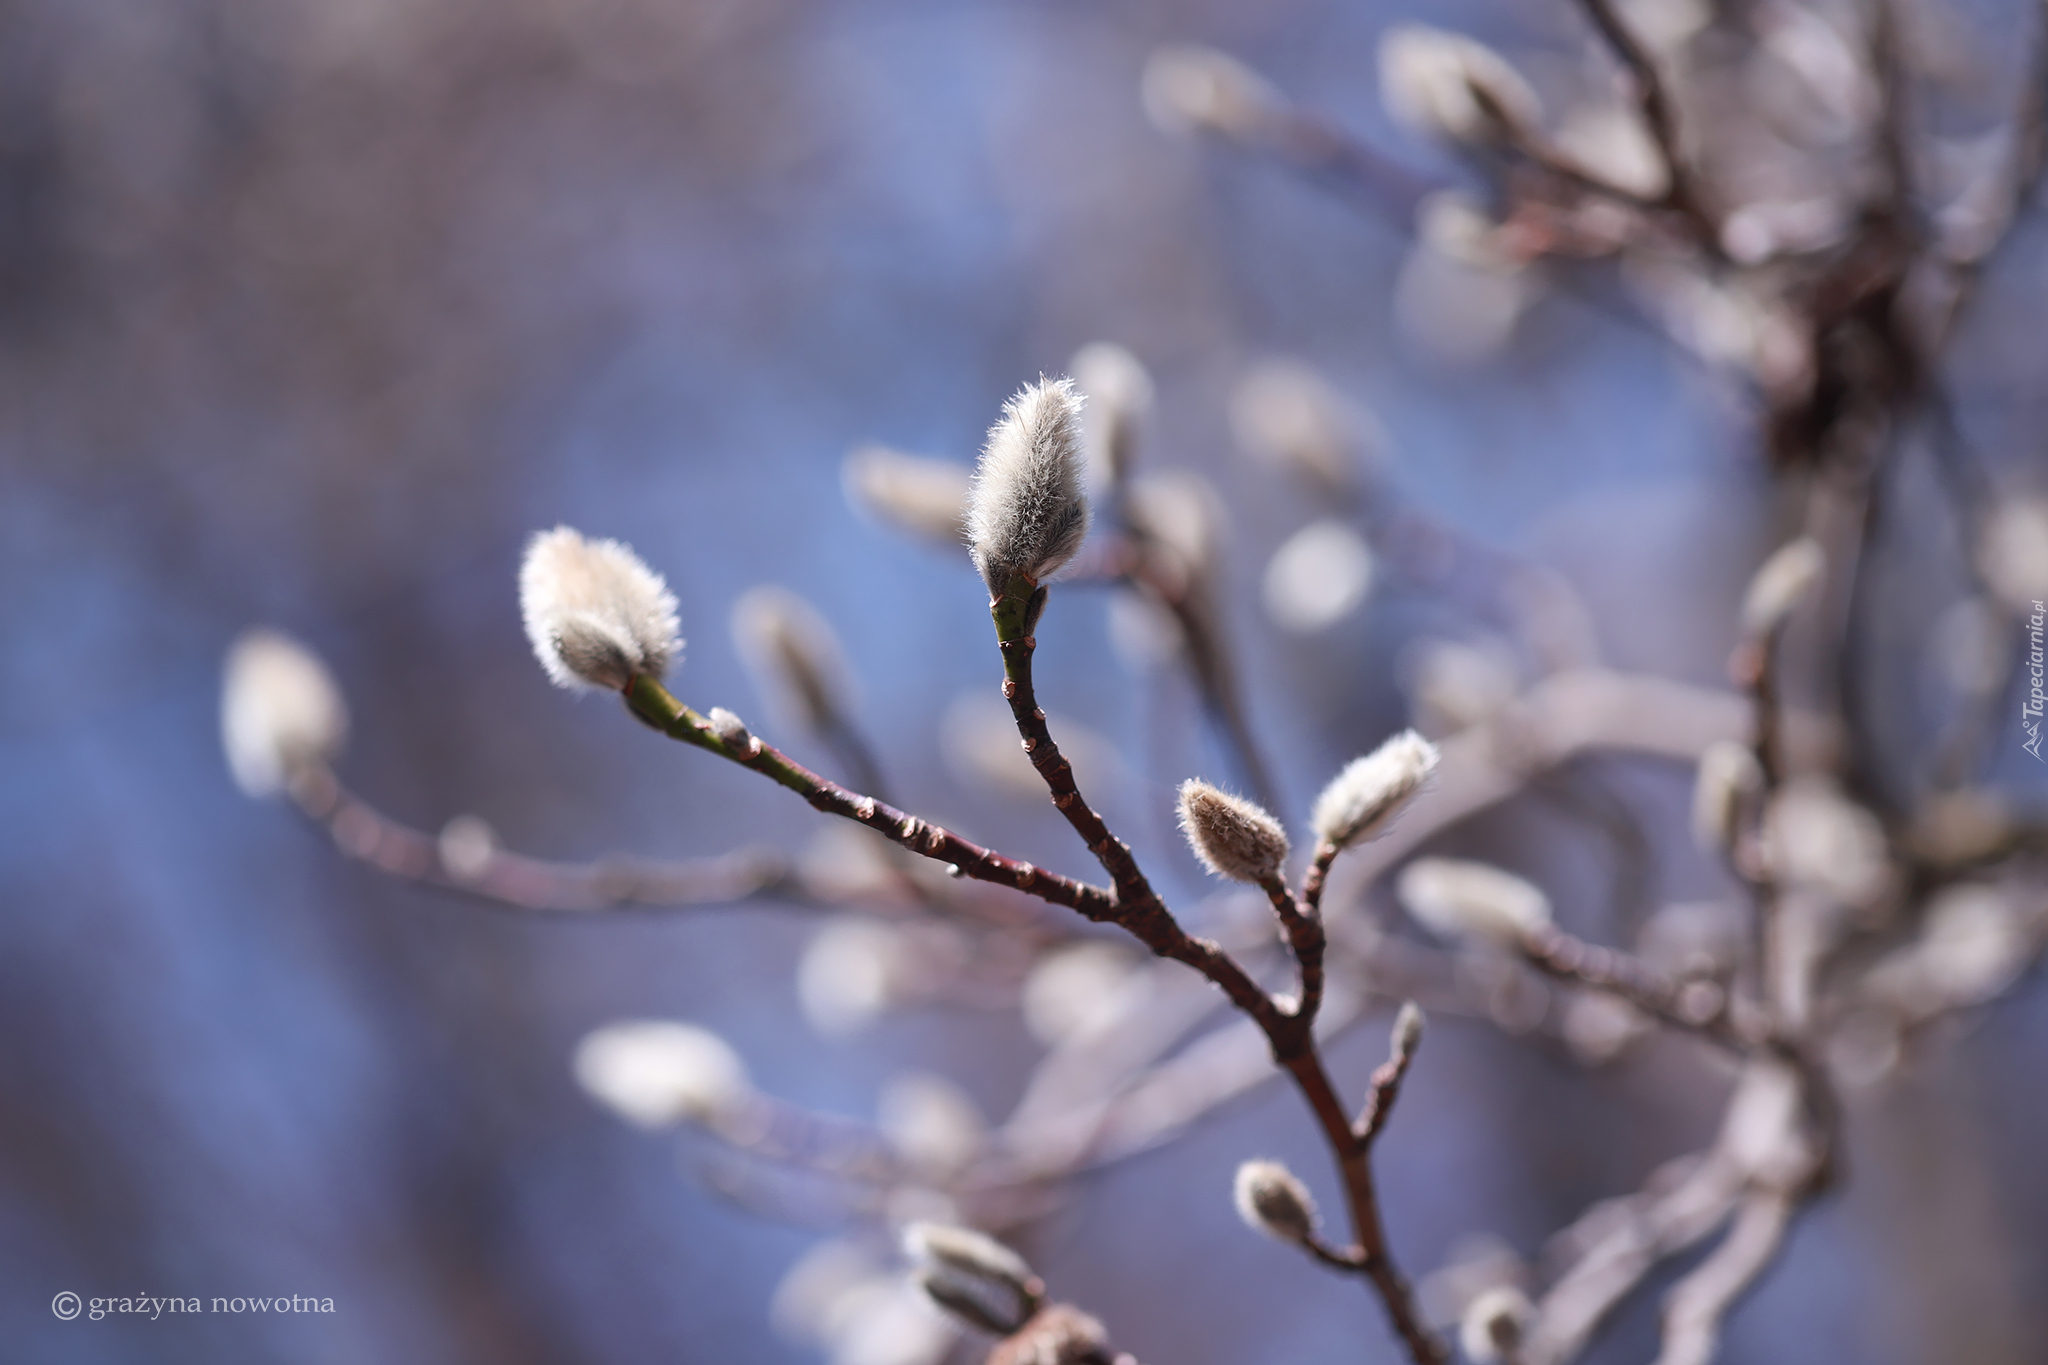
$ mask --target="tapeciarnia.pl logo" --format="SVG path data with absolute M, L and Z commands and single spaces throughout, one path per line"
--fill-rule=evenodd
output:
M 2044 677 L 2048 677 L 2048 668 L 2044 668 L 2044 620 L 2048 620 L 2048 608 L 2042 600 L 2033 600 L 2033 612 L 2028 621 L 2030 649 L 2026 660 L 2030 683 L 2029 692 L 2022 709 L 2022 727 L 2027 737 L 2022 747 L 2038 760 L 2045 761 L 2041 752 L 2043 712 L 2048 706 L 2048 690 L 2044 690 Z

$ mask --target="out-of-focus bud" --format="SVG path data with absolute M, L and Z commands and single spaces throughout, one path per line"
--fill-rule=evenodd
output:
M 945 1174 L 962 1169 L 979 1151 L 986 1135 L 986 1122 L 971 1098 L 950 1080 L 926 1073 L 905 1073 L 892 1078 L 883 1088 L 877 1105 L 877 1126 L 902 1158 L 920 1170 Z
M 868 444 L 850 451 L 842 466 L 842 484 L 849 502 L 859 509 L 902 530 L 951 547 L 959 547 L 964 536 L 967 503 L 971 485 L 971 472 L 957 463 L 909 455 L 884 446 Z
M 1213 574 L 1220 552 L 1221 503 L 1210 483 L 1197 474 L 1181 471 L 1145 475 L 1132 481 L 1129 492 L 1129 512 L 1135 527 L 1153 541 L 1155 552 L 1164 557 L 1162 566 L 1188 584 L 1201 584 Z
M 903 1230 L 903 1252 L 919 1272 L 919 1283 L 940 1306 L 992 1335 L 1007 1336 L 1019 1330 L 1042 1306 L 1044 1285 L 1020 1256 L 993 1239 L 969 1228 L 917 1222 Z
M 1317 797 L 1312 813 L 1311 825 L 1322 842 L 1342 848 L 1382 835 L 1430 781 L 1439 760 L 1437 748 L 1412 730 L 1405 730 L 1382 743 L 1373 752 L 1349 762 Z
M 1395 286 L 1395 315 L 1404 335 L 1434 359 L 1452 364 L 1475 364 L 1497 353 L 1509 342 L 1521 317 L 1541 291 L 1536 275 L 1496 247 L 1495 224 L 1461 195 L 1442 191 L 1425 201 L 1418 214 L 1416 239 L 1403 264 Z
M 748 1093 L 748 1080 L 742 1060 L 720 1036 L 700 1027 L 672 1021 L 632 1021 L 607 1025 L 586 1036 L 576 1051 L 573 1068 L 578 1083 L 591 1095 L 634 1124 L 652 1128 L 705 1117 Z
M 1084 1365 L 1109 1359 L 1108 1334 L 1100 1321 L 1066 1304 L 1051 1304 L 1042 1309 L 1013 1335 L 998 1344 L 990 1354 L 985 1365 Z
M 1369 592 L 1374 576 L 1374 558 L 1363 537 L 1349 525 L 1334 518 L 1310 523 L 1283 543 L 1269 561 L 1262 580 L 1262 599 L 1269 617 L 1284 629 L 1300 634 L 1311 634 L 1330 627 L 1356 609 Z
M 1887 843 L 1881 824 L 1871 812 L 1847 799 L 1833 783 L 1820 777 L 1800 777 L 1781 786 L 1766 808 L 1762 826 L 1765 856 L 1775 878 L 1793 887 L 1813 891 L 1845 906 L 1865 906 L 1884 891 L 1889 877 Z
M 834 919 L 815 935 L 800 960 L 797 976 L 798 1001 L 807 1020 L 823 1035 L 836 1036 L 856 1032 L 881 1014 L 890 1004 L 903 951 L 897 931 L 874 920 L 850 916 Z
M 1978 556 L 1984 578 L 2010 611 L 2026 617 L 2040 612 L 2035 602 L 2048 597 L 2048 499 L 2029 498 L 2008 502 L 1992 512 L 1985 526 Z
M 443 870 L 454 882 L 465 883 L 476 881 L 486 873 L 497 853 L 497 839 L 490 826 L 476 815 L 464 814 L 452 818 L 440 832 L 437 842 L 437 852 Z
M 1421 25 L 1402 25 L 1389 30 L 1381 39 L 1379 56 L 1382 99 L 1391 115 L 1416 130 L 1455 143 L 1494 147 L 1538 128 L 1541 116 L 1540 104 L 1526 80 L 1498 53 L 1469 37 Z
M 1254 885 L 1276 877 L 1288 854 L 1288 838 L 1277 820 L 1253 802 L 1234 796 L 1198 779 L 1188 779 L 1179 789 L 1179 824 L 1189 844 L 1206 870 L 1216 875 Z
M 1355 485 L 1358 475 L 1356 464 L 1362 449 L 1373 455 L 1376 424 L 1333 392 L 1324 380 L 1305 364 L 1277 359 L 1254 366 L 1240 379 L 1231 396 L 1229 417 L 1239 447 L 1256 459 L 1291 470 L 1323 489 L 1340 492 Z
M 1252 1159 L 1239 1166 L 1234 1183 L 1234 1201 L 1239 1215 L 1249 1227 L 1282 1241 L 1299 1245 L 1308 1241 L 1314 1234 L 1318 1219 L 1311 1196 L 1301 1181 L 1279 1162 Z
M 346 736 L 348 720 L 345 701 L 321 660 L 295 641 L 278 632 L 253 628 L 243 633 L 231 647 L 225 662 L 221 707 L 222 741 L 230 772 L 243 793 L 253 797 L 268 797 L 283 790 L 300 767 L 328 762 L 339 751 Z
M 1918 937 L 1881 960 L 1865 980 L 1866 993 L 1911 1020 L 1992 999 L 2008 987 L 2024 969 L 2033 951 L 2026 930 L 2006 896 L 1995 887 L 1972 883 L 1947 887 L 1934 899 Z
M 1599 991 L 1588 991 L 1574 996 L 1566 1006 L 1562 1022 L 1564 1040 L 1575 1056 L 1587 1066 L 1598 1066 L 1611 1062 L 1652 1029 L 1650 1023 L 1637 1009 L 1617 997 Z
M 1271 85 L 1237 59 L 1213 48 L 1190 45 L 1160 47 L 1148 59 L 1140 82 L 1143 106 L 1155 126 L 1169 133 L 1204 131 L 1240 141 L 1254 140 L 1267 131 L 1284 111 L 1284 102 Z
M 521 608 L 529 640 L 550 680 L 562 688 L 624 690 L 637 674 L 659 678 L 682 651 L 674 598 L 663 581 L 626 546 L 615 540 L 591 541 L 566 526 L 537 534 L 527 547 L 519 578 Z
M 1534 1316 L 1533 1306 L 1521 1290 L 1511 1286 L 1500 1286 L 1481 1293 L 1468 1305 L 1460 1323 L 1460 1346 L 1473 1365 L 1489 1365 L 1515 1355 Z
M 874 1255 L 848 1240 L 829 1240 L 806 1252 L 784 1275 L 771 1300 L 770 1321 L 780 1335 L 794 1343 L 828 1344 L 838 1336 L 856 1298 L 875 1286 L 889 1287 L 896 1279 Z
M 1438 733 L 1453 732 L 1489 719 L 1512 701 L 1518 688 L 1518 676 L 1513 654 L 1497 643 L 1468 643 L 1446 640 L 1424 640 L 1405 651 L 1402 663 L 1421 721 Z
M 1810 537 L 1801 537 L 1776 550 L 1756 572 L 1745 595 L 1741 611 L 1741 626 L 1745 634 L 1754 637 L 1766 635 L 1776 630 L 1818 581 L 1824 568 L 1824 558 L 1819 544 Z
M 1027 385 L 1005 403 L 1000 419 L 991 428 L 978 465 L 968 505 L 967 530 L 974 559 L 992 593 L 999 593 L 1014 574 L 1042 583 L 1056 573 L 1079 550 L 1088 529 L 1089 509 L 1083 489 L 1080 420 L 1082 400 L 1065 378 Z
M 1527 933 L 1550 922 L 1550 903 L 1539 888 L 1519 877 L 1483 863 L 1442 858 L 1423 858 L 1410 863 L 1397 878 L 1396 894 L 1405 909 L 1419 923 L 1444 938 L 1472 937 L 1507 946 L 1518 945 Z
M 1025 980 L 1021 1001 L 1024 1019 L 1033 1036 L 1048 1047 L 1086 1038 L 1118 1013 L 1118 999 L 1131 982 L 1136 961 L 1130 951 L 1114 943 L 1088 942 L 1053 949 L 1038 961 Z
M 1733 846 L 1739 814 L 1744 804 L 1755 799 L 1762 790 L 1763 773 L 1750 747 L 1729 739 L 1712 743 L 1700 756 L 1692 803 L 1692 829 L 1697 844 L 1708 852 L 1727 853 Z
M 838 639 L 822 615 L 799 595 L 779 587 L 763 584 L 747 590 L 734 604 L 731 621 L 734 643 L 762 690 L 772 696 L 794 725 L 813 732 L 829 731 L 839 724 L 847 706 L 850 689 L 849 676 Z
M 1398 1013 L 1390 1035 L 1390 1046 L 1393 1057 L 1405 1065 L 1412 1060 L 1422 1038 L 1426 1022 L 1424 1011 L 1413 1000 L 1404 1002 Z
M 1046 785 L 1022 747 L 1012 714 L 1002 699 L 978 690 L 955 699 L 940 719 L 939 736 L 941 755 L 953 775 L 967 787 L 995 790 L 1003 795 L 1037 803 L 1046 801 Z M 1055 713 L 1047 721 L 1082 790 L 1098 791 L 1121 784 L 1125 774 L 1111 742 L 1097 732 Z
M 1071 359 L 1069 369 L 1077 389 L 1086 398 L 1082 421 L 1085 453 L 1092 486 L 1099 491 L 1119 485 L 1129 472 L 1145 424 L 1151 416 L 1154 394 L 1152 380 L 1142 362 L 1127 348 L 1110 342 L 1095 342 L 1081 348 Z
M 1665 194 L 1669 178 L 1662 154 L 1635 112 L 1612 103 L 1580 105 L 1562 117 L 1553 145 L 1574 164 L 1588 170 L 1606 182 L 1653 200 Z

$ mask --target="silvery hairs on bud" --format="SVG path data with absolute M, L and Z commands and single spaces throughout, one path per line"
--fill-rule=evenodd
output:
M 1240 1165 L 1234 1181 L 1234 1201 L 1240 1216 L 1249 1226 L 1279 1240 L 1295 1244 L 1305 1243 L 1314 1233 L 1317 1222 L 1313 1201 L 1305 1186 L 1282 1164 L 1266 1160 L 1251 1160 Z
M 338 751 L 347 733 L 347 709 L 339 689 L 321 661 L 301 644 L 278 632 L 252 628 L 242 633 L 231 647 L 225 661 L 221 703 L 222 743 L 232 776 L 245 795 L 264 798 L 282 790 L 300 765 L 325 762 Z
M 1008 399 L 983 448 L 968 506 L 967 529 L 974 560 L 993 594 L 999 594 L 1012 575 L 1020 574 L 1043 583 L 1077 552 L 1088 530 L 1089 512 L 1082 485 L 1083 462 L 1079 413 L 1083 402 L 1067 379 L 1042 379 Z
M 567 689 L 596 688 L 623 691 L 635 675 L 661 676 L 682 649 L 674 598 L 659 575 L 650 570 L 628 547 L 614 540 L 591 541 L 564 525 L 536 535 L 528 545 L 519 575 L 521 606 L 528 637 L 543 668 L 556 685 Z
M 1339 849 L 1380 836 L 1425 787 L 1438 766 L 1438 748 L 1411 729 L 1391 737 L 1371 753 L 1349 762 L 1319 795 L 1312 811 L 1312 825 L 1320 840 Z
M 1045 1287 L 1024 1260 L 1013 1251 L 980 1232 L 957 1226 L 924 1222 L 908 1225 L 901 1234 L 904 1254 L 919 1270 L 919 1283 L 940 1306 L 1000 1337 L 1017 1331 L 1040 1308 Z
M 1255 803 L 1228 793 L 1198 779 L 1188 779 L 1179 790 L 1179 824 L 1202 866 L 1212 874 L 1257 885 L 1277 876 L 1289 852 L 1288 838 L 1278 822 Z

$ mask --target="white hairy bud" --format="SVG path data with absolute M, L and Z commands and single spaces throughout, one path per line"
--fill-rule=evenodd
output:
M 1127 348 L 1110 342 L 1095 342 L 1081 348 L 1070 360 L 1070 374 L 1086 403 L 1083 424 L 1086 457 L 1093 484 L 1098 489 L 1117 484 L 1129 470 L 1136 445 L 1152 409 L 1154 394 L 1152 381 L 1143 363 Z
M 1764 562 L 1751 581 L 1741 609 L 1741 624 L 1745 633 L 1753 636 L 1768 634 L 1781 624 L 1818 580 L 1824 566 L 1823 551 L 1811 537 L 1801 537 L 1781 547 Z
M 1277 875 L 1289 852 L 1288 838 L 1278 822 L 1255 803 L 1227 793 L 1199 779 L 1188 779 L 1179 790 L 1179 823 L 1193 851 L 1209 873 L 1257 885 Z
M 1762 790 L 1763 774 L 1750 747 L 1728 739 L 1712 743 L 1701 755 L 1697 772 L 1692 809 L 1692 825 L 1696 840 L 1703 849 L 1723 853 L 1732 847 L 1738 815 L 1744 802 L 1753 799 Z
M 347 709 L 340 691 L 319 659 L 297 642 L 275 631 L 251 628 L 236 639 L 225 660 L 221 709 L 222 741 L 231 775 L 244 794 L 262 798 L 280 792 L 301 765 L 325 762 L 338 752 L 347 732 Z
M 632 1123 L 651 1128 L 706 1116 L 748 1092 L 748 1082 L 743 1062 L 721 1037 L 700 1027 L 672 1021 L 628 1021 L 608 1025 L 587 1035 L 579 1046 L 572 1065 L 576 1079 L 588 1093 Z
M 706 718 L 714 735 L 729 748 L 745 756 L 751 756 L 759 752 L 758 743 L 752 736 L 744 721 L 735 713 L 723 707 L 712 707 Z
M 551 681 L 565 689 L 596 688 L 623 690 L 636 675 L 661 676 L 681 650 L 675 600 L 661 577 L 646 566 L 628 547 L 614 540 L 591 541 L 565 525 L 536 535 L 528 545 L 520 573 L 520 599 L 528 638 Z
M 902 1233 L 903 1254 L 920 1270 L 919 1283 L 944 1308 L 996 1335 L 1012 1334 L 1036 1313 L 1042 1301 L 1044 1286 L 1025 1261 L 1013 1251 L 988 1236 L 968 1228 L 926 1222 L 910 1224 Z
M 1549 901 L 1539 888 L 1517 876 L 1482 863 L 1442 858 L 1423 858 L 1408 864 L 1396 882 L 1396 894 L 1406 911 L 1419 923 L 1445 939 L 1469 936 L 1509 946 L 1517 945 L 1526 933 L 1550 921 Z
M 1524 1292 L 1512 1286 L 1497 1286 L 1476 1296 L 1467 1307 L 1460 1323 L 1460 1346 L 1473 1365 L 1490 1365 L 1494 1362 L 1513 1357 L 1518 1350 L 1533 1316 L 1533 1307 Z
M 748 590 L 734 604 L 731 626 L 735 644 L 762 689 L 773 696 L 789 720 L 805 730 L 830 730 L 842 713 L 849 692 L 848 673 L 838 639 L 822 615 L 799 595 L 779 587 L 763 584 Z
M 1024 388 L 1007 402 L 984 447 L 969 500 L 967 528 L 974 560 L 993 593 L 999 593 L 1013 575 L 1021 574 L 1037 583 L 1048 579 L 1078 551 L 1088 528 L 1089 510 L 1082 486 L 1083 466 L 1080 443 L 1080 400 L 1068 379 L 1043 379 Z
M 1257 137 L 1283 109 L 1283 102 L 1270 84 L 1237 59 L 1215 49 L 1192 45 L 1175 45 L 1158 49 L 1149 58 L 1142 74 L 1141 93 L 1144 108 L 1155 126 L 1169 133 L 1204 131 L 1241 140 Z
M 1312 827 L 1323 842 L 1342 848 L 1383 835 L 1395 820 L 1427 785 L 1439 762 L 1438 748 L 1411 729 L 1393 736 L 1369 754 L 1353 760 L 1323 789 L 1312 810 Z
M 848 454 L 842 466 L 842 485 L 850 502 L 870 515 L 917 535 L 956 547 L 962 535 L 971 483 L 970 471 L 956 462 L 913 456 L 881 445 L 861 445 Z
M 1423 133 L 1457 143 L 1495 145 L 1538 125 L 1541 110 L 1529 83 L 1498 53 L 1469 37 L 1421 25 L 1403 25 L 1387 31 L 1378 48 L 1382 98 L 1391 115 Z
M 1234 1200 L 1238 1213 L 1248 1226 L 1282 1241 L 1297 1244 L 1305 1243 L 1314 1233 L 1318 1219 L 1311 1196 L 1302 1182 L 1280 1163 L 1263 1159 L 1241 1163 L 1234 1180 Z

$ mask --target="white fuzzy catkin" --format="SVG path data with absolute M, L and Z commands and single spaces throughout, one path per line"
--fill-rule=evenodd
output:
M 1754 636 L 1767 634 L 1780 626 L 1820 577 L 1824 564 L 1823 553 L 1818 543 L 1810 537 L 1800 537 L 1776 550 L 1758 570 L 1748 587 L 1741 611 L 1741 623 L 1745 633 Z
M 898 528 L 949 546 L 958 546 L 963 531 L 971 482 L 970 471 L 955 462 L 910 455 L 882 445 L 868 444 L 850 451 L 842 466 L 842 486 L 850 502 L 859 509 Z
M 1483 863 L 1442 858 L 1422 858 L 1407 865 L 1396 882 L 1396 894 L 1406 911 L 1419 923 L 1444 938 L 1473 937 L 1509 946 L 1517 945 L 1526 933 L 1548 922 L 1551 917 L 1547 898 L 1539 888 L 1519 877 Z
M 1248 1226 L 1282 1241 L 1297 1244 L 1305 1243 L 1313 1234 L 1318 1221 L 1312 1198 L 1303 1183 L 1283 1165 L 1269 1160 L 1251 1160 L 1240 1165 L 1234 1181 L 1234 1200 L 1238 1213 Z
M 564 689 L 595 688 L 623 690 L 636 675 L 661 676 L 682 649 L 675 600 L 660 576 L 649 569 L 628 547 L 614 540 L 591 541 L 564 525 L 536 535 L 528 545 L 519 576 L 521 606 L 528 638 L 551 681 Z
M 1240 140 L 1254 138 L 1269 125 L 1284 103 L 1269 83 L 1237 59 L 1213 48 L 1194 45 L 1175 45 L 1159 48 L 1147 60 L 1140 83 L 1143 107 L 1156 127 L 1170 133 L 1205 131 Z
M 339 751 L 347 730 L 347 709 L 341 694 L 322 662 L 303 646 L 279 632 L 251 628 L 236 639 L 225 659 L 221 709 L 222 742 L 230 771 L 238 787 L 250 797 L 268 797 L 283 790 L 299 766 L 326 761 Z
M 1142 430 L 1151 413 L 1154 397 L 1152 379 L 1143 364 L 1129 349 L 1111 342 L 1097 341 L 1079 349 L 1068 364 L 1075 385 L 1085 399 L 1083 427 L 1086 459 L 1092 485 L 1098 490 L 1115 485 L 1127 474 Z
M 1473 1365 L 1491 1365 L 1517 1352 L 1533 1316 L 1533 1308 L 1525 1293 L 1512 1286 L 1496 1286 L 1477 1295 L 1466 1308 L 1460 1323 L 1460 1346 Z
M 1212 874 L 1257 885 L 1277 875 L 1289 852 L 1288 838 L 1277 820 L 1253 802 L 1234 796 L 1198 779 L 1188 779 L 1179 790 L 1179 823 L 1190 845 L 1203 866 Z
M 749 1090 L 744 1063 L 720 1036 L 697 1026 L 672 1021 L 626 1021 L 604 1026 L 585 1037 L 576 1052 L 572 1069 L 578 1082 L 588 1093 L 632 1123 L 651 1128 L 709 1115 Z
M 1008 400 L 983 449 L 969 501 L 967 529 L 974 560 L 992 592 L 998 594 L 1013 575 L 1020 574 L 1041 583 L 1057 572 L 1080 549 L 1089 525 L 1089 509 L 1083 489 L 1080 415 L 1082 400 L 1068 379 L 1040 379 Z
M 1518 131 L 1534 128 L 1540 120 L 1540 107 L 1530 84 L 1499 54 L 1467 36 L 1412 23 L 1391 29 L 1382 38 L 1378 54 L 1383 103 L 1396 119 L 1422 132 L 1454 142 L 1487 145 L 1497 144 Z
M 1371 753 L 1351 761 L 1321 792 L 1312 811 L 1312 825 L 1321 841 L 1342 848 L 1380 836 L 1427 785 L 1440 759 L 1437 747 L 1410 728 L 1390 738 Z
M 920 1221 L 907 1226 L 902 1233 L 903 1254 L 921 1271 L 920 1282 L 930 1295 L 943 1306 L 1001 1335 L 1015 1331 L 1036 1312 L 1044 1289 L 1027 1263 L 1009 1248 L 982 1233 L 962 1227 Z
M 761 585 L 747 590 L 734 604 L 731 623 L 734 642 L 761 689 L 772 696 L 789 720 L 804 730 L 819 731 L 833 728 L 842 713 L 850 693 L 849 674 L 838 638 L 824 617 L 805 599 L 779 586 Z

